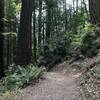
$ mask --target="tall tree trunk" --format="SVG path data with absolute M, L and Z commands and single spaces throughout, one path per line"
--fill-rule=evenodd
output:
M 36 18 L 35 5 L 35 0 L 34 0 L 33 11 L 33 36 L 34 48 L 34 53 L 33 51 L 34 57 L 34 61 L 37 62 L 37 44 L 36 31 Z
M 45 43 L 45 20 L 43 18 L 43 27 L 42 31 L 43 35 L 42 38 L 43 36 L 43 46 Z
M 79 4 L 79 0 L 76 0 L 76 12 L 77 14 L 79 5 L 77 4 Z
M 4 0 L 0 0 L 0 33 L 4 32 L 4 20 L 3 22 L 4 14 Z
M 73 10 L 75 13 L 75 0 L 73 0 Z
M 97 25 L 100 27 L 100 0 L 89 0 L 89 8 L 91 20 L 92 24 Z
M 63 1 L 64 5 L 64 25 L 65 23 L 64 27 L 65 25 L 65 29 L 64 29 L 66 33 L 67 29 L 67 11 L 66 0 Z
M 51 30 L 51 4 L 50 6 L 51 1 L 49 0 L 46 1 L 47 9 L 47 13 L 46 11 L 47 15 L 46 18 L 47 16 L 46 25 L 46 42 L 49 43 L 50 36 Z
M 4 0 L 0 0 L 0 77 L 1 79 L 4 75 L 4 67 L 3 54 L 3 49 L 4 37 L 1 33 L 5 32 L 4 31 L 4 20 L 3 22 L 4 14 Z
M 89 15 L 86 2 L 84 1 L 86 0 L 83 0 L 84 9 L 88 17 L 89 17 Z
M 3 35 L 0 34 L 0 77 L 1 79 L 4 75 L 4 62 L 3 57 L 4 59 L 3 54 L 3 47 L 4 39 Z
M 20 65 L 27 65 L 31 63 L 32 63 L 32 29 L 31 31 L 32 23 L 32 12 L 33 0 L 22 0 L 22 6 L 20 20 L 20 24 L 18 36 L 18 42 L 17 57 L 17 64 Z
M 39 11 L 38 22 L 39 26 L 38 39 L 38 51 L 40 55 L 41 51 L 41 35 L 42 37 L 41 32 L 41 28 L 42 30 L 41 24 L 42 26 L 41 22 L 42 18 L 41 20 L 42 16 L 42 0 L 39 0 Z

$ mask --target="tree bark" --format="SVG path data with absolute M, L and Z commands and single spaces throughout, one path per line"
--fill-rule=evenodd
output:
M 47 13 L 46 11 L 47 15 L 46 18 L 47 16 L 46 23 L 46 42 L 49 43 L 50 36 L 51 32 L 51 4 L 50 6 L 51 1 L 49 0 L 46 1 L 47 9 Z
M 97 25 L 100 27 L 100 0 L 89 0 L 89 9 L 90 13 L 91 21 L 92 24 Z
M 41 27 L 42 29 L 41 25 L 42 26 L 41 22 L 42 18 L 41 20 L 42 16 L 42 0 L 39 0 L 39 12 L 38 21 L 39 27 L 38 31 L 39 29 L 38 36 L 38 51 L 40 55 L 41 51 L 41 35 L 42 37 L 41 32 Z
M 33 11 L 33 36 L 34 48 L 34 53 L 33 51 L 34 55 L 34 60 L 36 64 L 37 61 L 37 44 L 36 31 L 36 13 L 35 9 L 36 11 L 35 7 L 36 9 L 35 4 L 35 0 L 34 0 Z
M 1 79 L 4 75 L 4 62 L 3 57 L 4 59 L 3 54 L 4 54 L 3 51 L 4 51 L 3 48 L 4 41 L 4 37 L 1 33 L 5 32 L 4 31 L 4 20 L 3 22 L 4 14 L 4 0 L 0 0 L 0 77 Z
M 4 20 L 3 22 L 4 14 L 4 0 L 0 0 L 0 33 L 4 32 Z
M 33 0 L 22 0 L 22 6 L 20 20 L 20 24 L 18 36 L 18 41 L 17 56 L 17 64 L 20 65 L 27 65 L 31 63 L 32 63 L 32 28 L 31 30 L 32 26 L 32 12 Z

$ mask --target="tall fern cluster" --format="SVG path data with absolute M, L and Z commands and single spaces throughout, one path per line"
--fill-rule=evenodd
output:
M 33 65 L 29 65 L 24 67 L 20 66 L 11 65 L 7 71 L 6 72 L 6 77 L 1 80 L 0 83 L 0 94 L 4 93 L 9 91 L 9 92 L 13 91 L 17 91 L 21 88 L 26 84 L 27 84 L 33 80 L 38 79 L 41 75 L 42 77 L 43 72 L 44 74 L 45 69 L 41 68 L 39 68 Z

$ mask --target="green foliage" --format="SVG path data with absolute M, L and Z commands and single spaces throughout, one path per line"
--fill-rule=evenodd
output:
M 72 31 L 65 33 L 59 33 L 56 35 L 54 35 L 50 41 L 50 44 L 48 46 L 48 51 L 47 53 L 48 57 L 53 59 L 53 56 L 56 60 L 58 56 L 62 57 L 60 59 L 64 58 L 65 56 L 67 60 L 68 59 L 72 57 L 78 59 L 81 57 L 82 57 L 86 56 L 91 57 L 97 54 L 100 48 L 100 37 L 98 37 L 95 31 L 96 28 L 92 25 L 88 23 L 85 24 L 83 29 L 79 30 L 84 26 L 79 25 L 81 26 L 77 27 L 80 29 L 77 31 L 78 33 L 76 34 L 72 32 L 74 31 Z
M 55 34 L 50 40 L 49 44 L 44 45 L 44 49 L 42 55 L 43 56 L 41 60 L 39 58 L 38 61 L 40 67 L 41 63 L 43 66 L 44 64 L 47 69 L 51 69 L 55 64 L 59 63 L 65 59 L 69 57 L 66 57 L 69 55 L 70 47 L 71 39 L 69 34 L 68 33 L 64 34 L 66 33 L 57 33 L 59 34 Z
M 63 57 L 64 57 L 68 54 L 71 40 L 70 37 L 71 36 L 67 33 L 58 33 L 57 36 L 53 37 L 50 41 L 50 48 L 54 55 L 59 55 Z
M 80 8 L 79 7 L 77 12 L 76 10 L 72 15 L 72 17 L 70 21 L 70 25 L 71 31 L 75 34 L 79 33 L 77 32 L 79 27 L 81 26 L 84 27 L 86 23 L 86 21 L 87 23 L 89 18 L 86 17 L 88 17 L 84 11 L 84 7 Z
M 80 31 L 79 30 L 77 34 L 70 33 L 72 34 L 71 40 L 72 40 L 71 44 L 70 53 L 72 56 L 72 57 L 76 57 L 80 55 L 82 55 L 86 56 L 91 57 L 97 54 L 100 48 L 100 36 L 99 38 L 95 31 L 97 29 L 92 25 L 87 23 L 84 28 Z
M 19 19 L 17 17 L 19 13 L 21 8 L 21 4 L 20 0 L 5 0 L 5 31 L 8 32 L 16 32 L 18 27 L 18 21 Z
M 70 52 L 69 52 L 71 57 L 76 58 L 80 56 L 81 54 L 80 47 L 80 43 L 78 42 L 72 42 L 71 45 Z
M 100 37 L 97 36 L 95 31 L 93 30 L 94 31 L 87 32 L 84 34 L 83 35 L 81 41 L 81 52 L 85 55 L 90 57 L 96 55 L 97 54 L 99 49 L 100 49 Z
M 8 91 L 10 92 L 11 91 L 16 91 L 20 88 L 24 86 L 23 85 L 27 84 L 33 80 L 38 79 L 43 73 L 45 69 L 36 67 L 33 65 L 29 65 L 24 67 L 17 65 L 19 66 L 13 65 L 12 64 L 6 72 L 6 77 L 1 80 L 0 85 L 0 93 L 4 93 Z

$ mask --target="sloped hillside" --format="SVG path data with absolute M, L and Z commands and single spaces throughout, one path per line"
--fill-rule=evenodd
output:
M 87 98 L 87 100 L 100 100 L 100 54 L 97 55 L 97 56 L 92 59 L 87 59 L 82 63 L 80 64 L 84 67 L 81 69 L 84 69 L 84 71 L 81 77 L 80 83 L 84 90 Z

